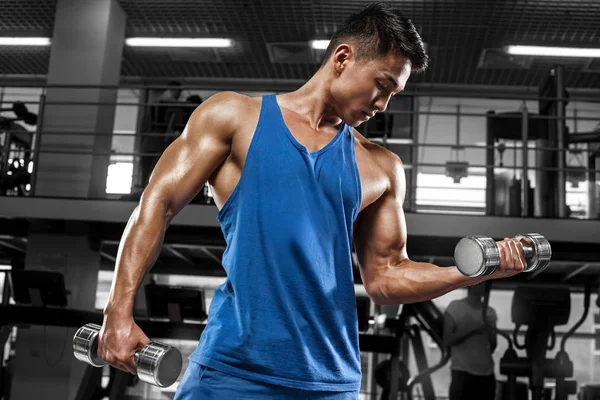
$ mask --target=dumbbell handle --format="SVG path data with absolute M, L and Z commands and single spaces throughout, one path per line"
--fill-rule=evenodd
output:
M 161 387 L 167 387 L 172 385 L 176 380 L 181 372 L 182 362 L 182 356 L 177 348 L 158 342 L 151 342 L 140 350 L 136 351 L 134 355 L 138 377 L 143 381 Z M 95 367 L 101 367 L 107 364 L 104 360 L 100 359 L 97 354 L 97 337 L 101 328 L 98 324 L 86 324 L 80 328 L 74 336 L 73 341 L 73 349 L 75 357 L 79 360 Z
M 531 259 L 535 253 L 535 251 L 533 247 L 528 245 L 523 245 L 523 249 L 525 258 L 527 259 Z

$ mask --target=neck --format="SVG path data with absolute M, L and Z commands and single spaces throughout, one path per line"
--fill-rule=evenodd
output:
M 330 85 L 331 79 L 326 68 L 321 68 L 302 87 L 295 91 L 281 96 L 293 111 L 307 119 L 309 124 L 317 132 L 320 128 L 339 125 L 342 121 L 332 105 L 334 100 L 331 98 Z

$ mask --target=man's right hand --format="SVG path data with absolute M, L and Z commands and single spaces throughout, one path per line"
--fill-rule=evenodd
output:
M 98 336 L 98 356 L 112 366 L 135 375 L 137 371 L 134 359 L 135 352 L 141 349 L 151 341 L 134 321 L 133 317 L 128 317 L 105 315 L 103 325 Z

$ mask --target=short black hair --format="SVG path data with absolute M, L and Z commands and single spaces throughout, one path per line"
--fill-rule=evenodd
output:
M 199 105 L 202 104 L 203 100 L 199 95 L 191 95 L 186 98 L 186 102 L 188 103 L 195 104 Z
M 411 20 L 403 15 L 398 9 L 386 3 L 371 3 L 357 13 L 350 15 L 332 37 L 325 53 L 322 65 L 326 64 L 335 49 L 344 42 L 351 42 L 355 45 L 357 60 L 373 59 L 380 56 L 384 56 L 391 52 L 396 52 L 410 61 L 412 72 L 422 72 L 427 68 L 429 59 L 422 40 Z

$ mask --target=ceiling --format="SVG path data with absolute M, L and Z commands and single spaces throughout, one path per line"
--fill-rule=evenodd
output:
M 307 41 L 317 38 L 328 39 L 344 18 L 368 2 L 355 0 L 289 1 L 279 0 L 209 0 L 118 0 L 128 17 L 126 36 L 164 36 L 231 37 L 237 42 L 233 48 L 220 50 L 156 50 L 125 48 L 121 68 L 122 76 L 157 80 L 175 78 L 192 80 L 198 78 L 288 80 L 306 80 L 317 70 L 319 56 L 306 46 Z M 413 84 L 436 85 L 538 86 L 556 63 L 565 64 L 567 87 L 586 89 L 600 89 L 600 60 L 544 58 L 508 57 L 500 49 L 506 44 L 600 47 L 600 0 L 407 0 L 395 2 L 414 22 L 428 46 L 431 61 L 429 71 L 412 78 Z M 52 35 L 57 0 L 1 0 L 0 5 L 0 35 Z M 0 51 L 0 75 L 46 75 L 48 66 L 50 48 L 29 49 L 2 47 Z

